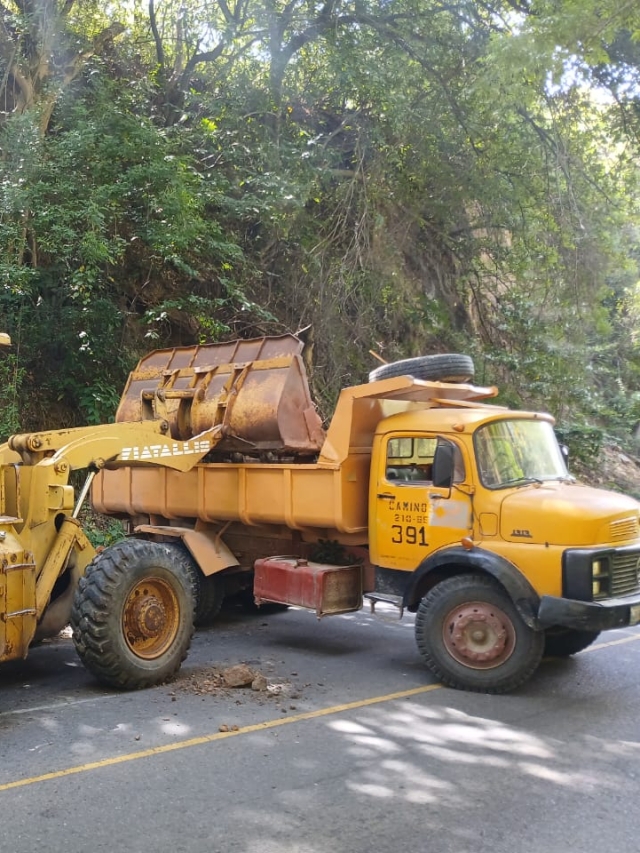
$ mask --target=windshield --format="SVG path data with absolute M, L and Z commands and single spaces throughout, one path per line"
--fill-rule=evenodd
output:
M 514 419 L 494 421 L 478 429 L 474 437 L 478 467 L 483 485 L 492 488 L 498 488 L 531 482 L 566 478 L 568 474 L 565 463 L 551 424 L 547 421 Z

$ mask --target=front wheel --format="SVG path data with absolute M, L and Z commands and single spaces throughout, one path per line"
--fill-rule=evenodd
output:
M 127 689 L 145 688 L 165 681 L 176 673 L 187 654 L 193 633 L 196 596 L 192 566 L 187 555 L 172 547 L 152 541 L 125 539 L 106 549 L 90 563 L 76 590 L 71 617 L 74 643 L 81 661 L 97 679 L 108 686 Z
M 509 692 L 524 683 L 538 667 L 543 654 L 544 634 L 533 630 L 526 625 L 501 585 L 487 575 L 465 574 L 448 578 L 440 582 L 423 597 L 416 615 L 415 629 L 417 645 L 428 667 L 444 684 L 458 689 L 495 694 Z

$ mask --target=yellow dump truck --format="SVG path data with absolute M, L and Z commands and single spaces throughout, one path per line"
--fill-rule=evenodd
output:
M 343 390 L 326 430 L 311 400 L 298 338 L 289 336 L 156 351 L 143 358 L 129 378 L 113 426 L 14 436 L 3 449 L 0 536 L 3 659 L 24 654 L 33 638 L 51 632 L 70 611 L 75 644 L 83 663 L 104 683 L 129 689 L 157 683 L 176 672 L 188 649 L 195 621 L 214 617 L 224 597 L 248 589 L 255 604 L 270 602 L 307 607 L 320 617 L 357 610 L 366 602 L 386 601 L 414 613 L 417 646 L 432 674 L 450 686 L 495 694 L 515 689 L 535 671 L 544 653 L 568 656 L 590 645 L 602 630 L 640 623 L 640 505 L 629 497 L 579 485 L 569 474 L 548 414 L 510 410 L 486 402 L 498 392 L 472 384 L 469 359 L 454 354 L 411 359 L 378 368 L 367 383 Z M 130 535 L 96 556 L 75 520 L 83 495 L 76 499 L 67 483 L 69 471 L 80 466 L 97 473 L 90 488 L 94 509 L 126 520 Z

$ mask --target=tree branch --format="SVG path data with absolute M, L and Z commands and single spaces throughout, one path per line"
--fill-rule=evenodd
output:
M 5 58 L 6 68 L 6 76 L 12 77 L 20 93 L 20 99 L 23 109 L 32 103 L 34 99 L 34 87 L 32 82 L 21 70 L 16 60 L 17 54 L 17 44 L 7 26 L 5 20 L 0 20 L 0 51 Z
M 156 56 L 161 70 L 164 70 L 165 66 L 165 55 L 161 37 L 158 28 L 154 0 L 149 0 L 149 14 L 150 24 L 156 49 Z
M 218 6 L 220 9 L 226 22 L 231 24 L 234 20 L 234 17 L 226 1 L 227 0 L 217 0 Z

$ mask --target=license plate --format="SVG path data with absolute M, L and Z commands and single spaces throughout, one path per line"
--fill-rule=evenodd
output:
M 630 608 L 630 616 L 629 625 L 635 625 L 640 622 L 640 604 L 637 605 L 632 605 Z

